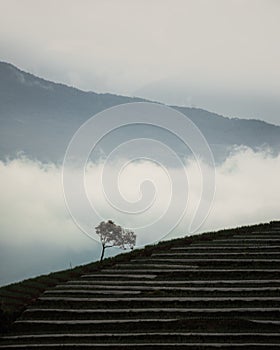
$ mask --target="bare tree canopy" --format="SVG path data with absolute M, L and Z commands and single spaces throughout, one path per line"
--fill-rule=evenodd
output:
M 107 222 L 103 221 L 95 228 L 97 235 L 99 235 L 102 246 L 102 251 L 100 261 L 103 261 L 104 253 L 106 248 L 114 247 L 118 247 L 122 249 L 131 249 L 135 246 L 136 240 L 136 235 L 132 230 L 125 229 L 120 226 L 116 225 L 113 221 L 109 220 Z

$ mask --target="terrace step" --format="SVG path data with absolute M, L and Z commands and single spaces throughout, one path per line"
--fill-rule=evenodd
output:
M 262 314 L 269 313 L 273 312 L 279 315 L 280 311 L 280 307 L 268 307 L 264 309 L 263 307 L 228 307 L 218 308 L 214 307 L 210 308 L 199 307 L 195 308 L 160 308 L 155 307 L 151 308 L 124 308 L 102 309 L 84 309 L 86 308 L 78 309 L 67 309 L 63 308 L 51 309 L 30 309 L 24 313 L 24 319 L 20 319 L 15 322 L 17 323 L 36 322 L 39 320 L 35 319 L 25 318 L 33 315 L 29 315 L 36 313 L 42 316 L 46 313 L 50 314 L 54 314 L 58 313 L 65 314 L 69 317 L 72 316 L 76 322 L 76 318 L 77 314 L 81 314 L 84 317 L 89 317 L 89 314 L 105 315 L 114 314 L 138 314 L 173 313 L 181 313 L 185 314 L 196 313 L 216 313 L 214 314 L 223 313 L 244 313 L 257 312 Z M 44 319 L 41 319 L 40 322 L 44 322 Z M 100 321 L 108 321 L 107 319 Z M 87 321 L 91 320 L 86 318 Z
M 241 234 L 237 235 L 235 235 L 231 236 L 235 239 L 235 238 L 242 239 L 249 239 L 247 238 L 254 239 L 266 239 L 264 240 L 271 239 L 280 239 L 280 234 L 250 234 L 248 235 Z
M 96 298 L 92 297 L 83 297 L 85 298 L 77 297 L 53 296 L 55 297 L 39 297 L 38 300 L 57 300 L 80 301 L 108 302 L 119 301 L 137 301 L 141 302 L 146 301 L 153 301 L 151 302 L 160 301 L 179 301 L 177 302 L 184 301 L 216 301 L 214 302 L 221 301 L 255 301 L 255 300 L 264 302 L 265 301 L 280 301 L 280 297 L 263 297 L 259 296 L 251 297 L 234 297 L 230 296 L 226 297 L 155 297 L 157 296 L 151 297 L 128 297 L 130 298 L 125 297 L 119 298 L 121 297 L 107 297 L 109 298 L 101 297 Z
M 196 263 L 205 262 L 209 263 L 210 261 L 212 264 L 213 260 L 218 263 L 221 262 L 225 262 L 234 263 L 238 262 L 242 263 L 246 262 L 259 263 L 279 263 L 280 259 L 262 259 L 246 258 L 248 259 L 240 258 L 231 259 L 227 258 L 215 258 L 211 257 L 211 259 L 203 258 L 197 257 L 199 258 L 193 259 L 194 258 L 184 259 L 179 258 L 173 259 L 160 259 L 156 258 L 146 259 L 145 262 L 148 262 L 152 261 L 161 263 L 162 262 L 173 262 L 174 264 L 170 264 L 169 266 L 173 268 L 174 267 L 184 266 L 188 268 L 190 268 L 190 266 L 186 265 L 175 265 L 175 263 L 179 263 L 177 262 L 184 263 L 194 262 Z M 147 263 L 143 264 L 143 260 L 141 259 L 130 260 L 133 262 L 138 262 L 142 264 L 140 265 L 142 266 L 147 266 Z M 131 265 L 129 266 L 135 267 L 139 266 L 140 264 L 128 264 Z M 129 265 L 127 264 L 121 264 L 117 266 L 124 266 Z M 160 264 L 156 265 L 150 265 L 153 266 L 160 267 Z M 194 268 L 194 266 L 191 267 Z
M 251 337 L 254 339 L 258 338 L 261 340 L 267 340 L 267 338 L 275 340 L 277 339 L 280 340 L 280 333 L 263 333 L 245 332 L 241 333 L 231 332 L 224 332 L 218 333 L 212 332 L 134 332 L 128 333 L 121 332 L 117 333 L 64 333 L 56 334 L 58 333 L 46 334 L 25 334 L 19 335 L 3 336 L 2 339 L 6 340 L 21 339 L 34 340 L 32 339 L 61 338 L 65 337 L 68 338 L 99 338 L 108 337 L 112 338 L 117 337 L 129 338 L 140 337 L 157 337 L 155 336 L 164 337 L 183 337 L 192 338 L 199 337 L 216 338 L 235 339 L 242 341 L 243 338 L 247 337 Z
M 204 253 L 206 252 L 192 253 L 177 252 L 171 253 L 155 253 L 150 256 L 154 257 L 161 256 L 175 257 L 179 255 L 180 256 L 192 257 L 197 256 L 207 256 L 211 257 L 220 256 L 238 256 L 236 257 L 243 256 L 269 256 L 267 257 L 276 256 L 280 256 L 280 251 L 276 252 L 265 252 L 267 253 L 261 252 L 246 252 L 242 251 L 244 252 L 230 252 L 232 253 L 226 252 L 222 252 L 208 253 L 210 252 Z
M 116 264 L 117 269 L 118 268 L 126 267 L 130 266 L 129 267 L 137 269 L 139 266 L 144 267 L 149 269 L 150 268 L 154 269 L 158 268 L 163 269 L 193 269 L 197 268 L 197 265 L 193 265 L 177 264 L 165 264 L 159 263 L 159 264 L 151 262 L 149 261 L 151 260 L 145 260 L 149 262 L 145 263 L 142 259 L 140 260 L 136 260 L 142 263 L 140 264 L 133 264 L 133 259 L 131 262 L 127 263 L 122 263 Z
M 139 291 L 146 290 L 169 290 L 176 291 L 174 290 L 181 291 L 219 291 L 228 292 L 237 291 L 241 292 L 248 291 L 276 291 L 280 292 L 280 287 L 273 287 L 269 286 L 263 287 L 236 287 L 238 286 L 230 287 L 190 287 L 174 286 L 170 287 L 164 286 L 145 286 L 137 285 L 139 286 L 133 285 L 128 286 L 126 285 L 113 285 L 107 284 L 109 285 L 104 284 L 100 285 L 79 285 L 79 288 L 85 288 L 83 289 L 73 289 L 78 287 L 77 286 L 68 284 L 69 285 L 58 286 L 53 290 L 48 291 L 43 294 L 67 293 L 69 292 L 78 294 L 86 292 L 84 293 L 90 292 L 94 289 L 98 289 L 98 291 L 93 291 L 98 293 L 100 288 L 105 290 L 108 289 L 113 292 L 120 289 L 120 290 L 131 291 L 135 290 Z
M 252 231 L 251 235 L 252 234 L 264 234 L 268 233 L 266 234 L 273 233 L 279 233 L 280 235 L 280 227 L 274 227 L 276 228 L 271 227 L 270 230 L 256 231 Z
M 235 243 L 238 242 L 257 242 L 260 244 L 264 243 L 265 242 L 271 242 L 280 243 L 280 238 L 269 238 L 265 237 L 266 238 L 238 238 L 220 239 L 215 239 L 214 242 L 217 243 L 225 243 L 229 244 L 231 242 Z
M 275 249 L 279 250 L 280 249 L 280 245 L 261 245 L 263 246 L 255 245 L 247 245 L 245 246 L 241 244 L 239 245 L 224 245 L 218 244 L 220 245 L 213 244 L 209 245 L 209 243 L 205 244 L 193 243 L 192 245 L 184 247 L 171 247 L 170 250 L 173 251 L 179 251 L 200 250 L 219 250 L 217 251 L 224 250 L 228 250 L 232 251 L 239 250 L 243 252 L 248 250 L 252 250 L 257 251 L 257 250 L 262 251 L 272 251 Z
M 160 273 L 189 272 L 209 272 L 207 273 L 216 272 L 256 272 L 265 273 L 269 272 L 274 273 L 280 273 L 280 269 L 249 269 L 245 267 L 244 268 L 236 269 L 227 269 L 223 268 L 217 269 L 208 268 L 208 269 L 203 268 L 203 269 L 199 268 L 193 269 L 184 268 L 180 269 L 175 268 L 177 269 L 172 268 L 168 269 L 157 269 L 149 270 L 149 272 L 153 273 Z M 130 269 L 124 269 L 128 266 L 125 265 L 117 267 L 124 267 L 123 269 L 119 269 L 116 271 L 121 271 L 124 273 L 131 272 L 132 268 Z M 112 273 L 112 274 L 117 270 L 115 269 L 107 269 L 103 271 L 105 271 L 108 273 Z M 142 269 L 138 269 L 135 271 L 139 272 L 144 273 L 142 272 L 147 272 L 147 270 Z M 145 267 L 145 265 L 143 266 L 141 267 Z
M 181 343 L 189 343 L 187 344 L 200 343 L 207 344 L 215 342 L 224 343 L 232 343 L 236 342 L 240 343 L 245 342 L 246 344 L 254 342 L 260 344 L 275 344 L 280 342 L 280 334 L 278 333 L 244 333 L 223 333 L 181 332 L 148 332 L 114 333 L 110 332 L 106 333 L 102 332 L 103 333 L 68 333 L 34 334 L 11 336 L 7 336 L 2 338 L 6 343 L 6 345 L 12 345 L 12 342 L 16 341 L 21 345 L 37 345 L 39 341 L 42 344 L 47 344 L 61 342 L 70 344 L 83 343 L 89 343 L 94 344 L 99 343 L 106 344 L 123 343 L 121 344 L 134 343 L 152 343 L 159 342 L 163 344 Z
M 102 284 L 111 285 L 152 285 L 150 286 L 157 285 L 200 285 L 226 285 L 230 284 L 230 285 L 234 284 L 238 286 L 239 284 L 244 285 L 254 285 L 259 284 L 264 285 L 266 284 L 270 286 L 271 284 L 274 285 L 280 284 L 280 280 L 275 279 L 265 280 L 236 280 L 232 279 L 224 280 L 175 280 L 171 281 L 159 280 L 146 281 L 138 280 L 134 281 L 120 280 L 114 280 L 77 280 L 69 281 L 64 285 L 66 286 L 70 285 L 75 286 L 79 286 L 83 285 L 87 286 L 104 285 Z
M 26 332 L 41 334 L 66 333 L 70 334 L 81 333 L 108 333 L 107 339 L 103 339 L 103 344 L 110 344 L 114 339 L 110 339 L 110 335 L 112 332 L 112 328 L 114 333 L 134 333 L 136 329 L 141 329 L 141 332 L 170 332 L 178 333 L 179 331 L 186 332 L 185 326 L 186 322 L 190 322 L 195 323 L 197 327 L 199 322 L 199 318 L 191 318 L 187 321 L 181 319 L 181 324 L 177 321 L 154 323 L 156 322 L 133 322 L 117 323 L 113 325 L 110 323 L 80 324 L 76 325 L 70 324 L 32 324 L 33 330 L 30 324 L 21 325 L 19 331 L 22 334 L 26 334 Z M 163 343 L 173 341 L 179 343 L 177 344 L 184 342 L 184 339 L 177 337 L 171 337 L 168 339 L 160 338 L 157 336 L 152 336 L 147 339 L 140 338 L 132 339 L 125 337 L 116 339 L 119 343 L 134 342 L 159 342 Z M 269 329 L 269 332 L 278 332 L 279 328 L 277 324 L 267 323 L 260 323 L 250 322 L 252 328 L 248 331 L 258 331 L 263 334 L 265 329 Z M 81 342 L 97 342 L 98 338 L 96 340 L 88 338 L 82 338 L 81 340 L 73 338 L 64 339 L 60 338 L 53 338 L 51 342 L 59 342 L 63 345 L 68 339 L 74 343 Z M 215 321 L 218 328 L 222 322 L 222 319 L 206 318 L 202 320 L 212 322 L 213 326 Z M 244 337 L 242 342 L 261 342 L 261 338 Z M 207 342 L 215 341 L 213 338 L 205 336 L 195 340 L 198 342 Z M 23 340 L 20 339 L 16 340 L 4 340 L 5 344 L 18 343 L 27 343 Z M 276 343 L 277 339 L 262 338 L 264 343 Z M 224 340 L 220 339 L 216 339 L 216 341 L 227 342 L 234 341 L 229 338 Z M 37 340 L 43 343 L 47 343 L 50 341 L 41 339 L 43 340 Z M 186 338 L 185 342 L 190 342 L 191 338 Z M 225 318 L 224 323 L 231 320 Z M 242 339 L 234 339 L 237 341 L 242 341 Z M 200 318 L 200 324 L 204 324 L 203 323 Z M 200 330 L 196 328 L 195 332 Z M 36 342 L 35 338 L 33 342 Z M 31 341 L 26 340 L 30 343 Z
M 67 343 L 63 344 L 59 343 L 45 344 L 40 343 L 34 344 L 25 344 L 0 346 L 0 348 L 25 349 L 35 348 L 54 349 L 69 348 L 67 349 L 76 348 L 90 348 L 95 349 L 99 348 L 106 349 L 130 348 L 137 349 L 149 349 L 153 348 L 166 349 L 174 348 L 179 349 L 184 349 L 189 348 L 194 350 L 197 349 L 218 349 L 237 349 L 244 348 L 247 350 L 268 349 L 279 349 L 279 343 L 273 344 L 274 343 L 261 344 L 253 342 L 251 343 L 242 343 L 238 342 L 234 343 L 197 343 L 199 342 L 191 343 L 128 343 L 121 343 L 112 343 L 108 344 L 100 343 Z
M 71 290 L 65 289 L 61 290 L 57 289 L 58 290 L 49 290 L 44 292 L 43 294 L 45 295 L 52 294 L 56 294 L 60 293 L 65 294 L 102 294 L 109 294 L 126 295 L 124 294 L 135 295 L 140 294 L 140 291 L 134 291 L 126 290 L 120 291 L 112 289 L 108 290 L 96 290 L 92 291 L 87 289 L 87 290 L 82 289 L 80 290 Z
M 258 323 L 269 324 L 273 324 L 280 325 L 280 320 L 250 320 L 253 322 Z
M 163 319 L 161 318 L 149 318 L 143 319 L 145 318 L 133 319 L 130 318 L 126 319 L 121 319 L 117 318 L 119 319 L 102 319 L 98 320 L 94 319 L 90 320 L 76 320 L 78 319 L 72 320 L 19 320 L 15 321 L 15 324 L 41 324 L 48 325 L 46 324 L 55 325 L 77 325 L 81 324 L 86 325 L 91 324 L 89 325 L 96 324 L 103 324 L 132 323 L 153 322 L 170 322 L 178 320 L 175 318 L 172 319 L 168 318 Z
M 274 241 L 272 240 L 256 240 L 252 239 L 244 240 L 233 239 L 229 240 L 225 239 L 220 239 L 222 240 L 209 241 L 205 241 L 203 244 L 199 243 L 192 243 L 191 247 L 197 247 L 202 246 L 206 247 L 210 246 L 217 247 L 229 247 L 229 248 L 233 247 L 237 247 L 245 249 L 252 247 L 257 248 L 268 247 L 272 248 L 274 243 L 275 243 L 276 247 L 279 247 L 279 243 L 280 243 L 278 239 Z
M 130 278 L 141 279 L 153 279 L 157 277 L 157 275 L 155 274 L 147 274 L 143 275 L 139 274 L 124 274 L 126 275 L 120 274 L 114 274 L 114 277 L 119 278 L 123 278 L 128 279 L 126 278 L 132 279 Z M 101 273 L 99 274 L 92 274 L 82 275 L 81 278 L 105 278 L 112 277 L 112 275 L 110 274 L 105 274 Z

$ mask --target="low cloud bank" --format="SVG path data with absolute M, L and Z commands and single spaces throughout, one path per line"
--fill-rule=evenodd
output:
M 254 152 L 249 149 L 241 149 L 235 151 L 222 165 L 217 168 L 216 175 L 216 192 L 215 199 L 210 214 L 205 223 L 204 229 L 212 229 L 263 222 L 271 220 L 280 220 L 279 202 L 280 196 L 280 184 L 279 180 L 280 170 L 280 156 L 274 157 L 268 151 L 260 152 Z
M 46 165 L 24 158 L 4 162 L 0 162 L 0 203 L 1 215 L 0 219 L 1 259 L 1 284 L 7 283 L 41 273 L 46 273 L 52 270 L 62 269 L 92 260 L 99 259 L 99 244 L 81 232 L 74 223 L 65 206 L 61 177 L 61 168 L 52 164 Z M 268 151 L 256 152 L 245 148 L 234 151 L 228 159 L 216 168 L 216 194 L 209 214 L 200 231 L 261 222 L 279 219 L 280 178 L 280 156 L 274 157 Z M 119 176 L 118 187 L 124 198 L 132 203 L 141 199 L 142 192 L 141 183 L 145 180 L 151 181 L 155 187 L 154 201 L 147 211 L 138 216 L 119 214 L 109 205 L 99 184 L 104 164 L 88 164 L 85 183 L 87 187 L 88 197 L 104 218 L 111 218 L 124 226 L 137 228 L 157 220 L 159 232 L 161 228 L 160 214 L 166 211 L 172 195 L 172 184 L 166 172 L 156 164 L 148 161 L 141 162 L 128 164 Z M 187 228 L 199 202 L 201 186 L 197 164 L 192 159 L 185 163 L 185 169 L 173 169 L 174 172 L 186 171 L 189 181 L 189 198 L 187 212 L 182 221 L 167 238 L 188 234 Z M 92 233 L 94 233 L 94 227 L 99 222 L 92 222 Z M 115 163 L 108 166 L 114 172 Z M 171 213 L 176 213 L 176 205 Z M 182 205 L 178 197 L 178 206 Z M 171 214 L 170 221 L 175 220 Z M 142 237 L 143 242 L 149 238 Z

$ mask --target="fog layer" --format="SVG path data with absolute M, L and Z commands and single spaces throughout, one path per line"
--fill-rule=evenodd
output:
M 1 214 L 0 221 L 1 243 L 1 278 L 0 283 L 3 284 L 31 276 L 56 270 L 98 259 L 100 247 L 98 243 L 80 231 L 73 221 L 65 205 L 61 177 L 61 168 L 52 164 L 42 164 L 23 157 L 10 161 L 0 162 L 0 206 Z M 279 181 L 280 165 L 280 156 L 272 156 L 268 151 L 254 152 L 247 148 L 235 149 L 227 160 L 216 168 L 216 194 L 209 214 L 200 230 L 203 231 L 279 219 L 279 207 L 280 185 Z M 105 200 L 104 193 L 98 184 L 104 164 L 89 163 L 85 181 L 89 198 L 93 205 L 98 208 L 101 218 L 112 219 L 126 227 L 138 227 L 141 222 L 147 226 L 156 220 L 159 232 L 164 231 L 160 217 L 168 205 L 172 194 L 172 184 L 168 175 L 159 165 L 148 161 L 128 164 L 122 171 L 119 182 L 120 190 L 126 201 L 137 201 L 141 196 L 141 182 L 148 179 L 154 183 L 156 193 L 155 200 L 145 213 L 143 222 L 137 216 L 121 215 Z M 183 169 L 171 169 L 178 172 L 186 171 L 189 181 L 188 187 L 189 193 L 187 211 L 183 219 L 173 231 L 165 238 L 187 235 L 190 221 L 200 199 L 201 186 L 198 167 L 194 160 L 189 159 L 185 164 Z M 152 241 L 160 237 L 153 237 L 138 237 L 138 242 Z M 94 228 L 99 222 L 92 222 L 92 230 L 90 234 L 94 235 Z M 109 167 L 113 171 L 115 166 L 113 162 Z M 171 216 L 169 221 L 176 220 Z M 178 207 L 181 199 L 178 198 Z

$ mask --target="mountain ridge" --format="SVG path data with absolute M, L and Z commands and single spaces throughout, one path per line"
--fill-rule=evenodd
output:
M 102 92 L 96 92 L 92 90 L 86 90 L 77 87 L 73 85 L 69 85 L 66 83 L 62 83 L 58 81 L 53 81 L 34 74 L 26 71 L 8 62 L 0 61 L 0 73 L 1 71 L 1 66 L 8 66 L 13 69 L 15 69 L 19 72 L 24 74 L 32 78 L 38 79 L 43 82 L 51 85 L 55 85 L 67 88 L 71 90 L 77 91 L 81 93 L 90 94 L 101 96 L 112 96 L 127 99 L 139 100 L 139 102 L 148 102 L 161 104 L 166 105 L 172 108 L 183 109 L 191 109 L 202 112 L 206 112 L 217 117 L 220 117 L 229 120 L 245 120 L 263 123 L 264 124 L 279 127 L 278 125 L 274 124 L 258 118 L 249 118 L 251 119 L 244 118 L 240 118 L 237 116 L 225 116 L 216 112 L 208 110 L 198 107 L 191 107 L 183 105 L 175 105 L 171 104 L 171 105 L 167 104 L 154 100 L 152 100 L 135 96 L 129 96 L 116 93 Z
M 16 157 L 18 152 L 23 152 L 28 156 L 44 161 L 61 161 L 71 137 L 80 126 L 84 122 L 95 114 L 114 106 L 125 103 L 150 101 L 136 97 L 131 97 L 106 93 L 96 93 L 92 91 L 84 91 L 74 87 L 40 78 L 32 74 L 19 69 L 10 63 L 0 62 L 0 121 L 2 125 L 0 133 L 0 158 Z M 184 114 L 195 123 L 204 135 L 217 159 L 223 159 L 234 146 L 246 146 L 255 150 L 266 147 L 277 153 L 280 151 L 280 126 L 274 125 L 261 120 L 232 118 L 227 117 L 198 108 L 194 108 L 179 106 L 169 106 Z M 143 130 L 138 131 L 134 128 L 116 136 L 118 140 L 126 141 L 123 137 L 130 139 L 143 134 Z M 159 141 L 166 141 L 166 135 L 160 135 Z M 151 138 L 155 131 L 149 130 L 148 134 Z M 175 146 L 179 149 L 179 153 L 183 153 L 179 146 Z

